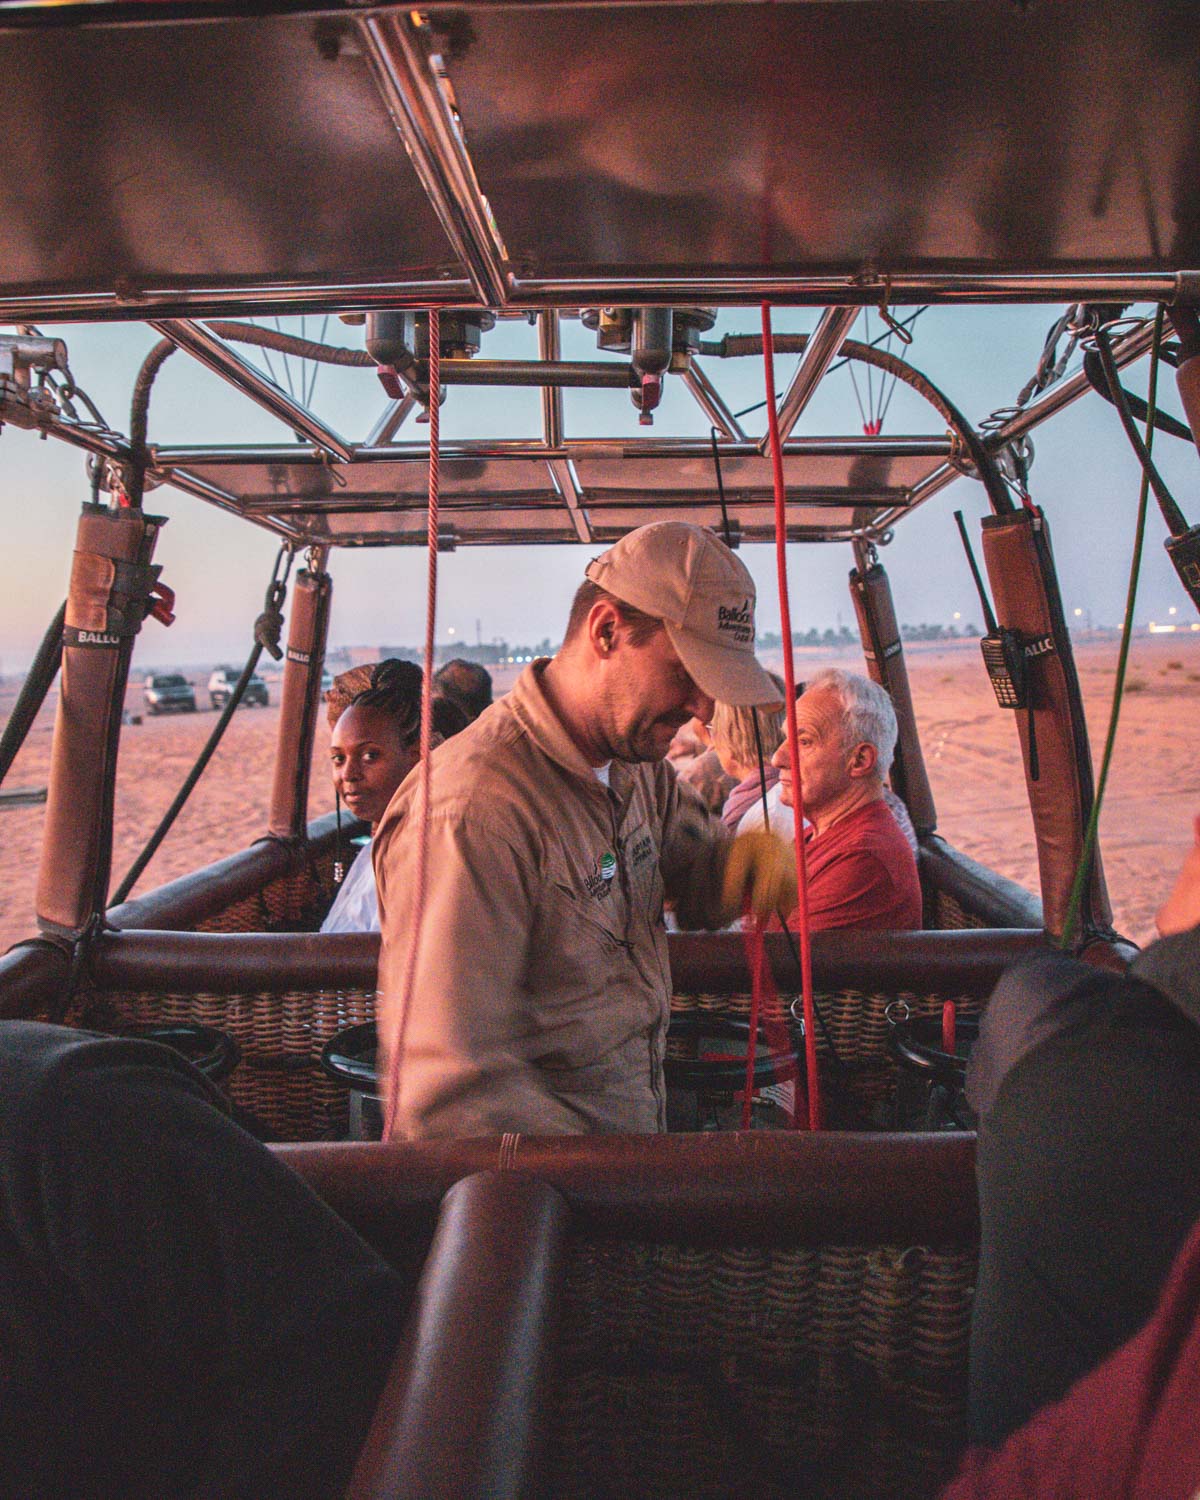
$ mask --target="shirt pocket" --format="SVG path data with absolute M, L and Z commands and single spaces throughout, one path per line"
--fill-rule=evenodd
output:
M 621 854 L 632 912 L 649 923 L 652 928 L 656 927 L 662 917 L 664 902 L 664 888 L 660 864 L 660 852 L 658 843 L 648 822 L 644 821 L 624 833 L 621 843 Z

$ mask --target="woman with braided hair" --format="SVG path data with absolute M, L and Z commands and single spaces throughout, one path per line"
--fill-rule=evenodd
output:
M 364 675 L 362 668 L 353 669 L 356 689 L 338 716 L 332 730 L 330 755 L 339 819 L 343 804 L 354 817 L 375 827 L 398 787 L 419 759 L 422 672 L 414 663 L 390 658 L 372 667 L 366 687 L 357 688 Z M 376 888 L 369 841 L 358 852 L 321 927 L 322 932 L 379 930 Z M 338 678 L 328 696 L 332 708 L 344 698 Z

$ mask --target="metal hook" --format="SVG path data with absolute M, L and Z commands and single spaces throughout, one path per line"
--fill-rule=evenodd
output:
M 347 488 L 348 482 L 342 473 L 332 454 L 324 449 L 317 449 L 317 453 L 323 466 L 336 486 L 343 489 Z
M 913 344 L 913 336 L 909 329 L 896 320 L 889 310 L 891 284 L 890 286 L 890 275 L 884 278 L 882 298 L 878 308 L 879 315 L 890 331 L 894 334 L 907 346 Z

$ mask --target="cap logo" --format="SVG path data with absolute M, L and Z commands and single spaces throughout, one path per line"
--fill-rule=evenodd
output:
M 740 645 L 745 645 L 753 642 L 755 636 L 752 607 L 748 596 L 740 607 L 720 605 L 718 609 L 717 631 L 730 635 Z

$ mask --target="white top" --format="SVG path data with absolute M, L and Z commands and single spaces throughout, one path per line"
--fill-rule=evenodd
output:
M 771 831 L 791 845 L 794 835 L 794 821 L 792 807 L 781 804 L 781 783 L 777 782 L 767 790 L 766 798 L 769 814 Z M 747 810 L 737 824 L 737 832 L 742 833 L 763 825 L 764 818 L 762 798 L 758 797 Z
M 320 928 L 320 932 L 380 931 L 377 891 L 371 855 L 371 844 L 369 840 L 358 852 L 338 890 L 331 908 Z

